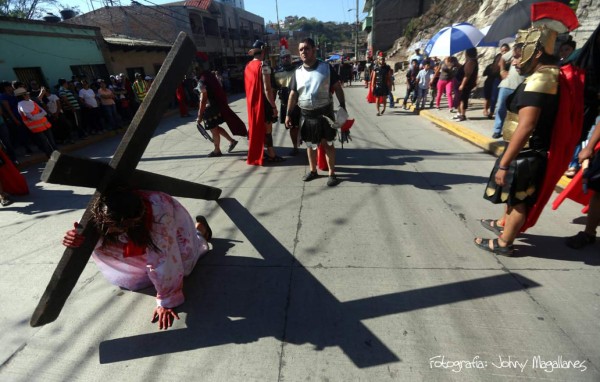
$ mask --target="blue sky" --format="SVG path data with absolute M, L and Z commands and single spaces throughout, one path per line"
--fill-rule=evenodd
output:
M 353 22 L 356 18 L 356 0 L 277 0 L 280 19 L 292 15 L 303 16 L 309 18 L 314 17 L 320 21 Z M 276 21 L 276 0 L 244 0 L 245 10 L 261 16 L 267 21 Z M 82 12 L 86 13 L 92 10 L 92 4 L 95 9 L 102 7 L 102 2 L 98 0 L 69 0 L 68 4 L 79 7 Z M 173 2 L 173 0 L 137 0 L 142 4 L 152 6 L 152 3 L 157 4 L 163 4 Z M 359 19 L 362 20 L 366 14 L 362 13 L 365 0 L 359 0 Z M 130 5 L 130 0 L 121 0 L 121 5 Z M 348 12 L 349 9 L 353 9 L 352 11 Z

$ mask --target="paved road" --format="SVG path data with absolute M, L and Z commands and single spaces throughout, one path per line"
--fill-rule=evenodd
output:
M 212 146 L 197 133 L 193 124 L 174 117 L 163 121 L 139 168 L 223 188 L 220 202 L 180 199 L 191 212 L 206 214 L 215 232 L 214 248 L 186 281 L 186 302 L 180 309 L 181 320 L 164 333 L 149 323 L 154 301 L 151 290 L 138 293 L 123 291 L 107 283 L 92 263 L 88 266 L 57 321 L 42 328 L 30 328 L 27 322 L 62 253 L 61 236 L 80 217 L 92 191 L 39 183 L 40 167 L 30 167 L 26 174 L 32 194 L 1 210 L 0 263 L 1 318 L 0 381 L 152 381 L 156 380 L 229 381 L 352 381 L 356 380 L 461 381 L 531 380 L 600 381 L 600 289 L 598 245 L 579 252 L 566 249 L 561 238 L 579 231 L 583 222 L 578 206 L 567 202 L 559 211 L 545 211 L 541 222 L 518 243 L 518 258 L 500 258 L 480 251 L 471 244 L 474 236 L 487 234 L 477 219 L 498 216 L 500 209 L 481 199 L 494 157 L 417 116 L 394 108 L 377 118 L 374 105 L 365 104 L 363 87 L 346 88 L 350 114 L 356 118 L 352 142 L 337 152 L 341 184 L 335 188 L 326 187 L 326 177 L 304 184 L 300 178 L 308 171 L 305 155 L 278 165 L 251 168 L 244 163 L 245 140 L 237 152 L 218 158 L 205 158 Z M 78 155 L 108 160 L 117 144 L 116 138 L 78 151 Z M 281 128 L 274 139 L 282 154 L 289 150 L 289 139 Z M 245 118 L 245 99 L 233 102 L 233 109 Z M 567 368 L 551 369 L 560 359 Z

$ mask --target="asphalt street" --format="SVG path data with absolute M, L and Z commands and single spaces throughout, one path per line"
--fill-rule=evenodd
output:
M 556 211 L 546 208 L 539 223 L 518 240 L 516 258 L 496 257 L 473 246 L 473 237 L 492 235 L 479 224 L 479 219 L 499 217 L 502 209 L 481 198 L 495 157 L 415 114 L 394 107 L 378 117 L 374 105 L 366 104 L 364 87 L 345 88 L 350 117 L 356 119 L 350 142 L 337 150 L 337 173 L 342 182 L 335 188 L 326 187 L 327 176 L 306 183 L 301 180 L 308 170 L 305 151 L 280 163 L 257 168 L 244 164 L 247 141 L 242 139 L 234 152 L 217 158 L 206 158 L 213 145 L 199 135 L 192 120 L 175 117 L 164 118 L 137 168 L 221 188 L 223 193 L 219 202 L 179 199 L 191 213 L 206 215 L 214 231 L 213 248 L 185 282 L 186 302 L 178 309 L 181 318 L 170 330 L 160 332 L 150 320 L 154 304 L 153 289 L 130 293 L 108 284 L 91 260 L 56 322 L 33 329 L 27 323 L 62 253 L 61 237 L 81 216 L 94 190 L 41 183 L 42 164 L 29 167 L 25 173 L 32 193 L 0 211 L 0 268 L 1 316 L 0 381 L 424 381 L 512 381 L 517 380 L 600 381 L 600 259 L 598 244 L 577 252 L 564 246 L 564 238 L 584 228 L 581 207 L 569 201 Z M 108 161 L 117 146 L 118 136 L 78 150 L 75 155 Z M 282 125 L 274 133 L 277 153 L 287 155 L 292 145 Z M 246 99 L 233 101 L 232 109 L 246 121 Z

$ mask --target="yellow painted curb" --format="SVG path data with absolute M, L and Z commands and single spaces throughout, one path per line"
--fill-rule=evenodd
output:
M 444 129 L 468 141 L 490 153 L 491 153 L 498 157 L 504 150 L 504 142 L 495 140 L 474 131 L 466 127 L 459 124 L 438 116 L 426 110 L 421 110 L 419 115 L 429 120 Z M 556 186 L 557 190 L 561 191 L 568 185 L 571 180 L 563 175 Z

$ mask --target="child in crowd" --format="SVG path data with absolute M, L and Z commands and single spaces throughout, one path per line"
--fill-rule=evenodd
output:
M 424 109 L 426 101 L 429 88 L 434 71 L 431 69 L 431 65 L 430 61 L 424 61 L 423 65 L 423 69 L 421 69 L 417 75 L 416 82 L 417 80 L 417 93 L 416 110 Z

